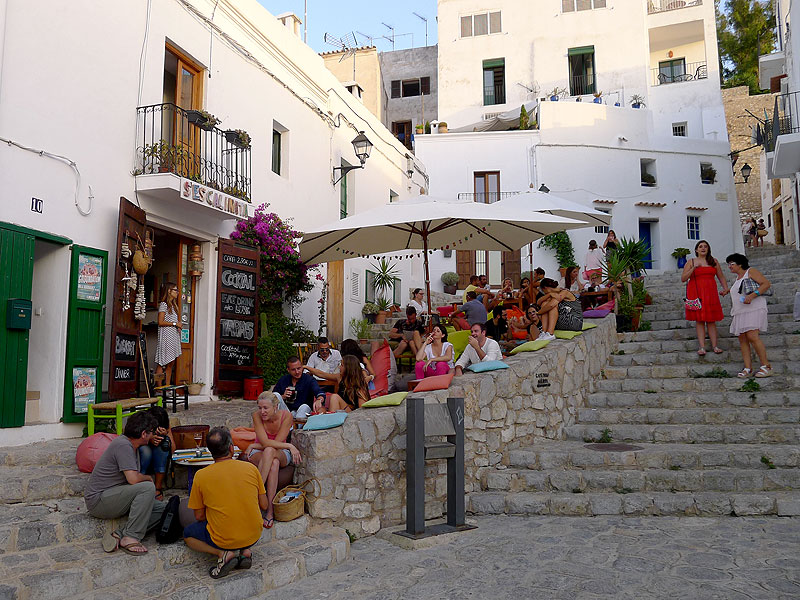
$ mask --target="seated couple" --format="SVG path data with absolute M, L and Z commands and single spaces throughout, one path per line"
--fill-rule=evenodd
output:
M 583 316 L 581 303 L 576 294 L 567 289 L 563 289 L 552 279 L 546 278 L 541 281 L 540 286 L 543 296 L 538 300 L 539 306 L 538 314 L 541 319 L 541 334 L 535 339 L 542 339 L 551 340 L 556 339 L 554 333 L 555 329 L 566 331 L 581 331 L 583 326 Z
M 332 350 L 326 337 L 319 337 L 319 350 L 312 354 L 304 368 L 308 372 L 319 381 L 333 383 L 338 387 L 341 381 L 343 372 L 343 358 L 347 356 L 354 356 L 359 362 L 370 391 L 375 389 L 374 381 L 376 376 L 370 359 L 365 355 L 357 341 L 353 339 L 346 339 L 341 342 L 340 351 Z M 327 360 L 324 364 L 319 364 L 319 360 L 324 360 L 326 356 L 335 357 L 334 361 Z M 319 359 L 313 360 L 318 355 Z

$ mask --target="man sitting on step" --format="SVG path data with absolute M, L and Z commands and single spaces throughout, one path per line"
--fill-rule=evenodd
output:
M 85 502 L 90 515 L 102 519 L 113 519 L 128 515 L 128 521 L 124 527 L 106 535 L 103 539 L 103 549 L 107 552 L 112 552 L 119 548 L 132 555 L 143 555 L 148 551 L 141 542 L 147 531 L 157 526 L 166 503 L 155 499 L 156 491 L 152 477 L 140 473 L 138 447 L 148 444 L 158 426 L 155 417 L 148 412 L 139 412 L 128 418 L 122 435 L 114 439 L 100 458 L 90 476 L 84 492 Z
M 456 363 L 455 368 L 455 375 L 463 375 L 463 370 L 472 364 L 483 362 L 502 360 L 502 353 L 497 341 L 486 337 L 486 331 L 487 327 L 485 323 L 476 323 L 471 326 L 471 331 L 467 346 Z
M 198 521 L 184 528 L 184 540 L 191 549 L 218 556 L 217 564 L 208 571 L 211 577 L 217 579 L 225 576 L 233 569 L 249 569 L 252 564 L 252 553 L 250 549 L 260 538 L 263 525 L 262 510 L 267 510 L 269 506 L 263 481 L 257 467 L 249 462 L 233 460 L 234 446 L 230 431 L 225 427 L 214 427 L 207 436 L 207 445 L 215 463 L 199 471 L 195 475 L 188 505 Z

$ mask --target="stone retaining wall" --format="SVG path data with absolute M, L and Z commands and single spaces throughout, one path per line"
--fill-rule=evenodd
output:
M 537 352 L 520 354 L 507 359 L 510 369 L 479 374 L 469 373 L 455 379 L 449 390 L 421 393 L 427 402 L 445 402 L 448 396 L 465 398 L 465 461 L 466 491 L 479 490 L 482 471 L 500 464 L 507 450 L 531 443 L 536 438 L 563 439 L 563 428 L 574 423 L 578 408 L 585 406 L 594 379 L 599 377 L 617 343 L 614 316 L 598 321 L 599 326 L 570 341 L 557 340 Z M 355 411 L 348 416 L 342 427 L 321 431 L 300 431 L 293 434 L 293 442 L 304 456 L 295 478 L 300 482 L 312 477 L 319 481 L 317 498 L 309 498 L 310 516 L 344 527 L 357 536 L 376 533 L 381 527 L 400 524 L 405 518 L 405 442 L 406 402 L 399 406 Z M 444 514 L 446 487 L 446 462 L 439 460 L 426 463 L 426 517 L 431 518 Z

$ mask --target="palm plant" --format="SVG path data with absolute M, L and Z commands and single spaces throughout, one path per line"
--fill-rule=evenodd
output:
M 376 303 L 380 304 L 380 299 L 386 299 L 386 293 L 393 288 L 398 273 L 395 267 L 396 265 L 385 257 L 380 259 L 377 264 L 373 263 L 373 267 L 376 271 L 374 278 L 374 284 L 377 298 Z M 387 307 L 389 302 L 387 299 Z
M 634 275 L 645 272 L 645 260 L 650 250 L 646 241 L 621 238 L 616 250 L 607 254 L 605 263 L 602 267 L 602 275 L 604 280 L 608 280 L 613 287 L 615 298 L 614 314 L 620 314 L 619 310 L 623 300 L 621 296 L 620 287 L 624 284 L 626 291 L 625 300 L 634 298 L 634 293 L 632 284 Z

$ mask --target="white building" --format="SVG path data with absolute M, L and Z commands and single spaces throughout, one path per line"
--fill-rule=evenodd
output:
M 713 2 L 692 1 L 543 0 L 536 3 L 496 2 L 490 10 L 475 0 L 439 0 L 439 119 L 446 122 L 450 134 L 417 137 L 417 153 L 430 171 L 432 195 L 477 194 L 478 201 L 497 199 L 496 193 L 538 189 L 544 184 L 554 195 L 612 212 L 612 227 L 620 237 L 650 239 L 653 271 L 677 268 L 670 254 L 677 247 L 693 247 L 698 239 L 709 239 L 715 255 L 723 255 L 741 247 L 724 112 L 719 86 L 718 61 Z M 498 283 L 503 275 L 515 275 L 507 257 L 479 254 L 473 259 L 449 257 L 437 260 L 436 271 L 458 271 L 464 282 L 465 268 L 488 269 L 489 280 Z M 523 102 L 533 113 L 531 130 L 484 131 L 505 128 L 493 119 L 518 113 Z M 590 238 L 602 244 L 604 232 L 583 229 L 571 233 L 577 261 L 581 264 Z M 552 258 L 536 256 L 535 262 L 550 272 L 557 266 Z M 700 173 L 710 165 L 716 172 L 712 183 Z M 637 95 L 643 98 L 646 108 L 631 108 Z M 528 259 L 523 250 L 522 270 L 528 270 Z M 597 104 L 593 97 L 602 92 Z
M 777 49 L 772 53 L 759 57 L 759 81 L 761 89 L 770 89 L 780 94 L 764 128 L 764 152 L 761 165 L 767 167 L 761 171 L 762 199 L 762 215 L 768 228 L 766 240 L 773 243 L 791 245 L 800 248 L 800 194 L 798 190 L 798 175 L 800 171 L 800 118 L 797 111 L 800 107 L 800 37 L 789 33 L 792 22 L 800 23 L 800 7 L 789 2 L 772 0 L 776 19 L 776 31 Z
M 418 195 L 426 185 L 423 168 L 380 122 L 325 69 L 322 59 L 299 39 L 294 15 L 277 20 L 253 0 L 155 0 L 128 2 L 0 0 L 0 139 L 0 170 L 4 195 L 0 203 L 0 331 L 0 425 L 4 444 L 80 434 L 87 401 L 135 396 L 141 363 L 138 330 L 143 323 L 149 365 L 153 368 L 158 290 L 167 281 L 177 282 L 181 292 L 182 354 L 177 363 L 178 381 L 205 381 L 205 396 L 231 388 L 252 368 L 255 316 L 248 290 L 253 283 L 247 254 L 225 244 L 238 220 L 263 203 L 301 232 L 389 201 Z M 329 266 L 328 333 L 335 338 L 348 337 L 348 319 L 362 314 L 366 261 L 350 260 Z M 154 241 L 152 266 L 144 278 L 145 318 L 134 319 L 135 293 L 124 293 L 132 265 L 121 246 L 148 248 Z M 366 164 L 334 185 L 341 166 L 360 165 L 351 142 L 361 130 L 374 146 Z M 319 287 L 300 310 L 305 324 L 317 331 Z M 6 322 L 6 300 L 21 299 L 22 323 Z M 202 276 L 192 277 L 194 248 L 198 245 L 206 268 Z M 202 119 L 204 109 L 223 121 L 216 128 L 190 123 Z M 409 262 L 402 263 L 398 291 L 412 285 Z M 31 300 L 32 324 L 25 325 L 25 300 Z M 252 144 L 244 144 L 234 130 L 248 131 Z

